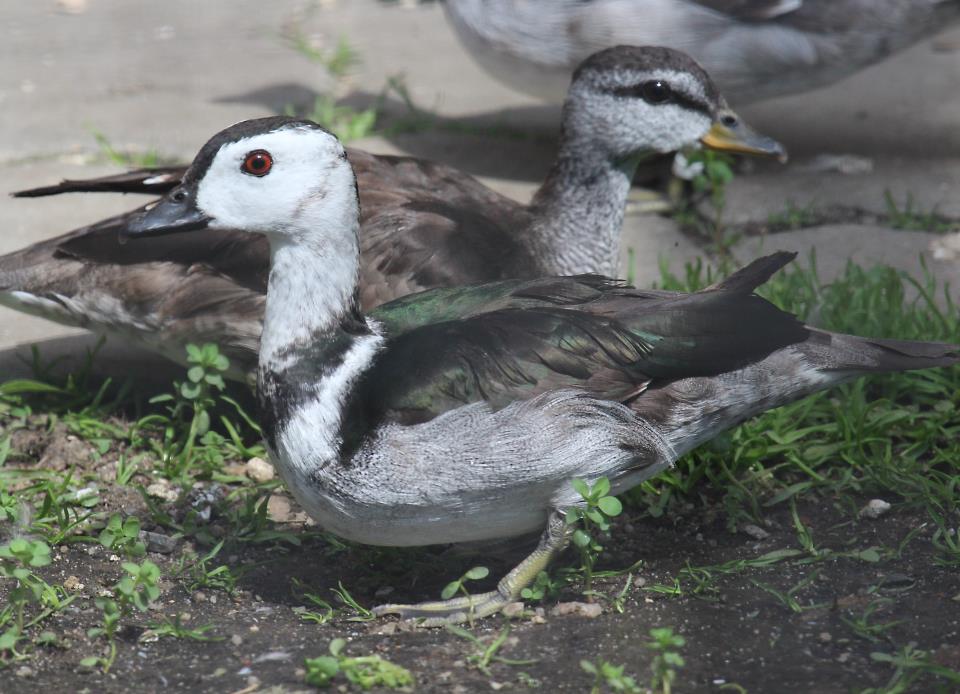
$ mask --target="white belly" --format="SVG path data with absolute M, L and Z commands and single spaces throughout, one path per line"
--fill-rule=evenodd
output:
M 492 412 L 485 403 L 467 405 L 422 424 L 413 426 L 385 425 L 349 461 L 329 460 L 323 465 L 322 450 L 303 450 L 304 433 L 318 430 L 317 423 L 307 420 L 312 408 L 302 408 L 278 437 L 275 455 L 279 470 L 300 503 L 325 529 L 348 539 L 366 544 L 404 546 L 487 540 L 541 531 L 552 508 L 566 508 L 581 501 L 570 483 L 575 478 L 592 480 L 605 475 L 621 489 L 660 471 L 673 461 L 661 436 L 619 404 L 594 400 L 574 391 L 557 391 Z

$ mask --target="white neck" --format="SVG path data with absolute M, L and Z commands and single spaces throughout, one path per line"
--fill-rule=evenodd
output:
M 272 430 L 264 431 L 281 473 L 295 491 L 303 481 L 297 479 L 339 457 L 343 409 L 355 382 L 370 365 L 384 341 L 376 323 L 364 319 L 356 305 L 359 258 L 357 198 L 351 193 L 348 206 L 326 220 L 333 208 L 321 199 L 314 204 L 317 210 L 304 209 L 304 228 L 269 234 L 271 263 L 260 355 L 260 387 L 261 407 L 271 411 Z
M 337 328 L 348 313 L 353 311 L 359 273 L 359 222 L 355 196 L 351 193 L 342 210 L 329 219 L 330 205 L 316 205 L 319 209 L 305 208 L 296 228 L 269 234 L 271 264 L 260 353 L 260 365 L 283 369 L 290 346 L 306 345 L 321 335 Z

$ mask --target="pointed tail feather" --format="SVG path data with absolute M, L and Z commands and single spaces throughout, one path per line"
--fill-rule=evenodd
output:
M 132 170 L 124 173 L 96 178 L 71 180 L 66 179 L 57 184 L 19 191 L 12 193 L 12 197 L 21 198 L 41 197 L 76 192 L 105 192 L 149 194 L 162 195 L 178 185 L 185 171 L 185 167 L 157 167 Z
M 960 345 L 936 342 L 861 337 L 817 331 L 812 331 L 811 339 L 804 345 L 808 354 L 822 371 L 847 372 L 853 375 L 864 373 L 882 373 L 950 366 L 960 362 Z
M 757 259 L 732 274 L 728 277 L 708 287 L 705 291 L 721 290 L 739 293 L 749 293 L 765 283 L 778 271 L 790 262 L 797 256 L 796 252 L 781 251 Z
M 960 345 L 932 342 L 859 337 L 811 329 L 807 339 L 774 352 L 762 360 L 742 368 L 715 376 L 687 378 L 652 387 L 630 405 L 638 416 L 659 426 L 678 457 L 721 432 L 765 411 L 793 402 L 814 393 L 869 374 L 954 366 L 960 363 Z

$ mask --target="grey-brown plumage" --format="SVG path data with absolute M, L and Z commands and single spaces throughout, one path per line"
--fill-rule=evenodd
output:
M 710 145 L 775 155 L 783 152 L 779 145 L 750 131 L 729 110 L 707 74 L 686 55 L 667 49 L 622 46 L 606 50 L 585 60 L 570 88 L 557 160 L 529 207 L 506 198 L 452 167 L 406 157 L 377 156 L 358 150 L 347 150 L 356 174 L 361 206 L 361 266 L 359 300 L 366 310 L 394 298 L 425 289 L 512 278 L 588 272 L 615 274 L 619 252 L 619 234 L 632 174 L 640 158 L 696 143 L 718 127 L 725 128 L 724 140 Z M 171 357 L 182 358 L 184 343 L 209 340 L 213 327 L 240 375 L 252 370 L 267 278 L 268 248 L 263 237 L 224 230 L 178 242 L 163 238 L 141 240 L 141 244 L 120 244 L 119 234 L 142 214 L 142 208 L 0 258 L 0 302 L 71 325 L 128 336 Z M 219 150 L 255 130 L 297 121 L 277 116 L 238 123 L 204 145 L 185 179 L 184 169 L 141 170 L 89 181 L 66 181 L 61 185 L 18 193 L 26 197 L 71 191 L 164 192 L 182 183 L 182 190 L 193 190 Z M 666 98 L 652 103 L 642 87 L 652 81 L 667 87 Z
M 583 57 L 602 48 L 620 43 L 661 44 L 690 53 L 710 72 L 721 89 L 734 104 L 804 91 L 834 82 L 883 59 L 925 37 L 943 30 L 960 20 L 960 1 L 951 0 L 449 0 L 444 5 L 448 18 L 477 63 L 502 82 L 518 90 L 553 101 L 560 101 L 569 75 Z

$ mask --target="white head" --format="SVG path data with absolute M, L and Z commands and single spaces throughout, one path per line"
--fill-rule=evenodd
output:
M 710 147 L 748 153 L 781 156 L 784 152 L 779 144 L 748 129 L 729 108 L 713 81 L 700 65 L 683 52 L 663 47 L 615 46 L 593 54 L 583 61 L 574 73 L 564 106 L 563 127 L 567 141 L 600 150 L 613 159 L 627 159 L 643 153 L 670 153 L 701 142 Z
M 358 202 L 355 178 L 342 146 L 335 136 L 312 122 L 284 117 L 274 117 L 244 121 L 222 131 L 209 140 L 197 155 L 179 187 L 170 193 L 131 230 L 132 234 L 152 234 L 206 227 L 213 229 L 235 229 L 266 234 L 273 243 L 294 237 L 300 242 L 317 241 L 330 244 L 342 239 L 355 246 L 358 223 Z

